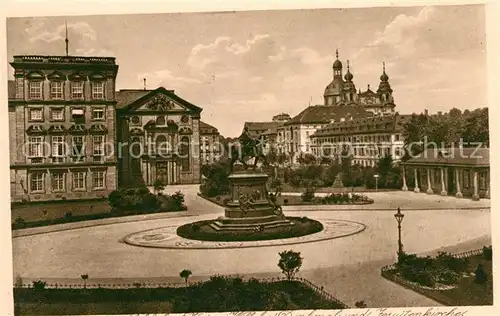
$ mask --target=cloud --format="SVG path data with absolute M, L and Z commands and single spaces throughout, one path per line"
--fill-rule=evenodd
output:
M 42 41 L 47 43 L 51 43 L 57 41 L 63 41 L 65 38 L 66 25 L 64 24 L 60 25 L 52 31 L 47 30 L 42 32 L 36 32 L 45 25 L 42 23 L 28 29 L 27 28 L 27 32 L 34 34 L 29 39 L 30 42 Z M 76 22 L 74 23 L 69 23 L 67 26 L 69 35 L 67 36 L 71 39 L 70 35 L 75 35 L 80 40 L 84 40 L 95 41 L 97 38 L 96 32 L 88 23 L 84 22 Z
M 199 84 L 203 82 L 198 79 L 189 77 L 175 76 L 171 71 L 167 69 L 162 69 L 164 70 L 159 70 L 151 72 L 141 73 L 137 74 L 137 79 L 140 80 L 146 78 L 149 86 L 164 86 L 168 88 L 171 87 L 178 88 L 186 85 Z

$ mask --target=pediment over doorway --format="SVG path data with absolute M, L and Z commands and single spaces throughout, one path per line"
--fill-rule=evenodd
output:
M 161 87 L 155 90 L 121 90 L 117 92 L 117 108 L 120 112 L 129 114 L 136 113 L 150 113 L 154 114 L 169 113 L 188 113 L 192 115 L 199 114 L 202 110 L 201 108 L 187 101 L 176 95 L 173 91 Z

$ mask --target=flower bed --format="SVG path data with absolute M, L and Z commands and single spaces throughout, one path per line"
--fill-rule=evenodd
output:
M 183 238 L 208 241 L 251 241 L 264 240 L 281 239 L 299 237 L 319 232 L 323 230 L 323 226 L 320 222 L 304 217 L 287 217 L 287 219 L 293 222 L 294 226 L 285 226 L 266 228 L 264 230 L 256 232 L 246 231 L 217 231 L 210 227 L 213 220 L 202 221 L 191 223 L 181 226 L 177 230 L 177 234 Z
M 439 253 L 435 258 L 403 254 L 400 258 L 398 263 L 382 268 L 381 273 L 383 277 L 426 296 L 442 304 L 450 306 L 481 305 L 493 305 L 492 265 L 491 256 L 491 248 L 485 247 L 486 248 L 464 253 L 450 255 L 445 253 Z M 478 265 L 483 267 L 486 276 L 482 282 L 478 282 Z

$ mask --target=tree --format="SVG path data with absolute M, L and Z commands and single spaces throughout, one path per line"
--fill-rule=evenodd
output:
M 287 163 L 289 160 L 289 158 L 286 153 L 283 152 L 277 155 L 277 162 L 279 165 L 283 165 Z
M 46 283 L 45 281 L 37 280 L 32 282 L 34 290 L 36 291 L 40 291 L 45 289 L 46 285 Z
M 313 155 L 308 153 L 304 154 L 300 153 L 302 154 L 297 158 L 297 162 L 302 165 L 311 165 L 316 163 L 316 157 Z
M 278 160 L 278 156 L 277 149 L 273 146 L 271 146 L 270 149 L 266 155 L 266 161 L 271 165 L 272 165 L 276 164 Z
M 192 271 L 185 269 L 180 272 L 180 277 L 184 279 L 186 284 L 187 287 L 188 282 L 188 278 L 192 275 Z
M 159 179 L 156 179 L 153 184 L 154 190 L 156 194 L 161 194 L 159 193 L 165 189 L 164 183 Z
M 84 283 L 84 289 L 86 289 L 86 282 L 88 279 L 88 274 L 84 274 L 82 275 L 81 276 L 81 277 Z
M 289 251 L 284 251 L 279 253 L 280 259 L 278 263 L 278 267 L 282 270 L 282 273 L 286 276 L 288 280 L 292 280 L 294 276 L 299 270 L 302 265 L 302 257 L 300 256 L 300 252 L 295 252 L 291 250 L 287 250 Z
M 385 176 L 392 170 L 393 166 L 393 159 L 391 155 L 387 155 L 389 156 L 384 156 L 380 158 L 378 163 L 377 170 L 380 175 L 380 176 L 384 177 Z

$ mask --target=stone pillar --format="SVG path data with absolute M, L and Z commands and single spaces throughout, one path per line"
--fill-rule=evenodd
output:
M 488 171 L 485 176 L 486 176 L 486 181 L 487 189 L 485 194 L 485 198 L 490 198 L 490 180 L 489 171 Z
M 461 194 L 460 179 L 460 173 L 458 168 L 456 169 L 455 170 L 456 188 L 456 197 L 460 198 L 463 197 L 462 192 Z
M 405 166 L 403 166 L 402 170 L 402 174 L 403 184 L 402 189 L 403 191 L 407 191 L 408 189 L 406 181 L 406 177 Z M 276 174 L 275 176 L 277 176 Z
M 474 170 L 473 177 L 474 194 L 473 194 L 472 198 L 474 201 L 478 201 L 479 200 L 478 189 L 478 174 L 476 170 Z
M 433 190 L 431 182 L 430 171 L 432 170 L 429 168 L 428 167 L 426 171 L 427 175 L 427 192 L 428 194 L 432 194 L 434 193 Z
M 419 193 L 420 191 L 418 184 L 418 173 L 417 168 L 414 169 L 415 185 L 414 192 Z
M 447 194 L 445 183 L 444 168 L 440 168 L 441 176 L 441 195 L 446 196 L 444 195 L 448 195 Z

